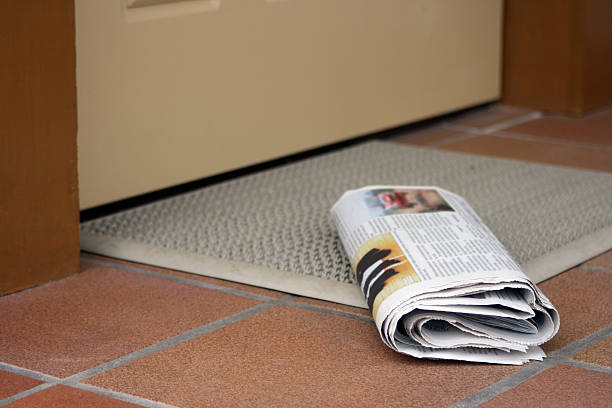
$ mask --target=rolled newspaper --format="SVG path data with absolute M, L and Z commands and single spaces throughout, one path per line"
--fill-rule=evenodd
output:
M 546 356 L 539 346 L 553 337 L 559 329 L 559 314 L 549 300 L 525 274 L 518 264 L 462 197 L 440 188 L 427 186 L 369 186 L 346 192 L 332 208 L 332 218 L 383 342 L 398 352 L 421 358 L 448 359 L 505 364 L 522 364 L 530 360 L 540 360 Z

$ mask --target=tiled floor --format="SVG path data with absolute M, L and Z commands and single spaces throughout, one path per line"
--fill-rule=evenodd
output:
M 473 406 L 612 406 L 612 251 L 540 284 L 542 289 L 557 307 L 562 319 L 560 334 L 543 347 L 550 356 L 544 361 L 520 367 L 419 360 L 396 354 L 382 344 L 367 311 L 223 281 L 83 253 L 81 273 L 43 286 L 0 298 L 0 404 L 13 407 L 244 406 Z M 396 137 L 395 142 L 612 172 L 612 109 L 580 118 L 549 116 L 522 109 L 494 106 Z

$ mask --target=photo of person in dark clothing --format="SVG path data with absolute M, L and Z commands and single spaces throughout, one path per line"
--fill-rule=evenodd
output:
M 365 296 L 368 305 L 373 315 L 384 298 L 397 289 L 420 280 L 396 240 L 391 233 L 384 233 L 367 241 L 355 254 L 355 274 Z

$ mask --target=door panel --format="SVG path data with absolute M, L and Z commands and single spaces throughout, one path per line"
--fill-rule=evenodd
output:
M 461 2 L 437 0 L 76 0 L 80 202 L 83 209 L 406 123 L 499 98 L 502 0 L 465 0 Z

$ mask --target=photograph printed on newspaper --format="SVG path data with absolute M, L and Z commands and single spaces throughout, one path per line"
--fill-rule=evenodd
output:
M 506 364 L 520 364 L 532 360 L 541 360 L 546 354 L 537 346 L 552 338 L 559 329 L 559 314 L 548 299 L 524 273 L 516 262 L 463 198 L 443 189 L 427 186 L 370 186 L 346 192 L 332 208 L 332 218 L 383 342 L 396 351 L 420 358 L 449 359 Z

